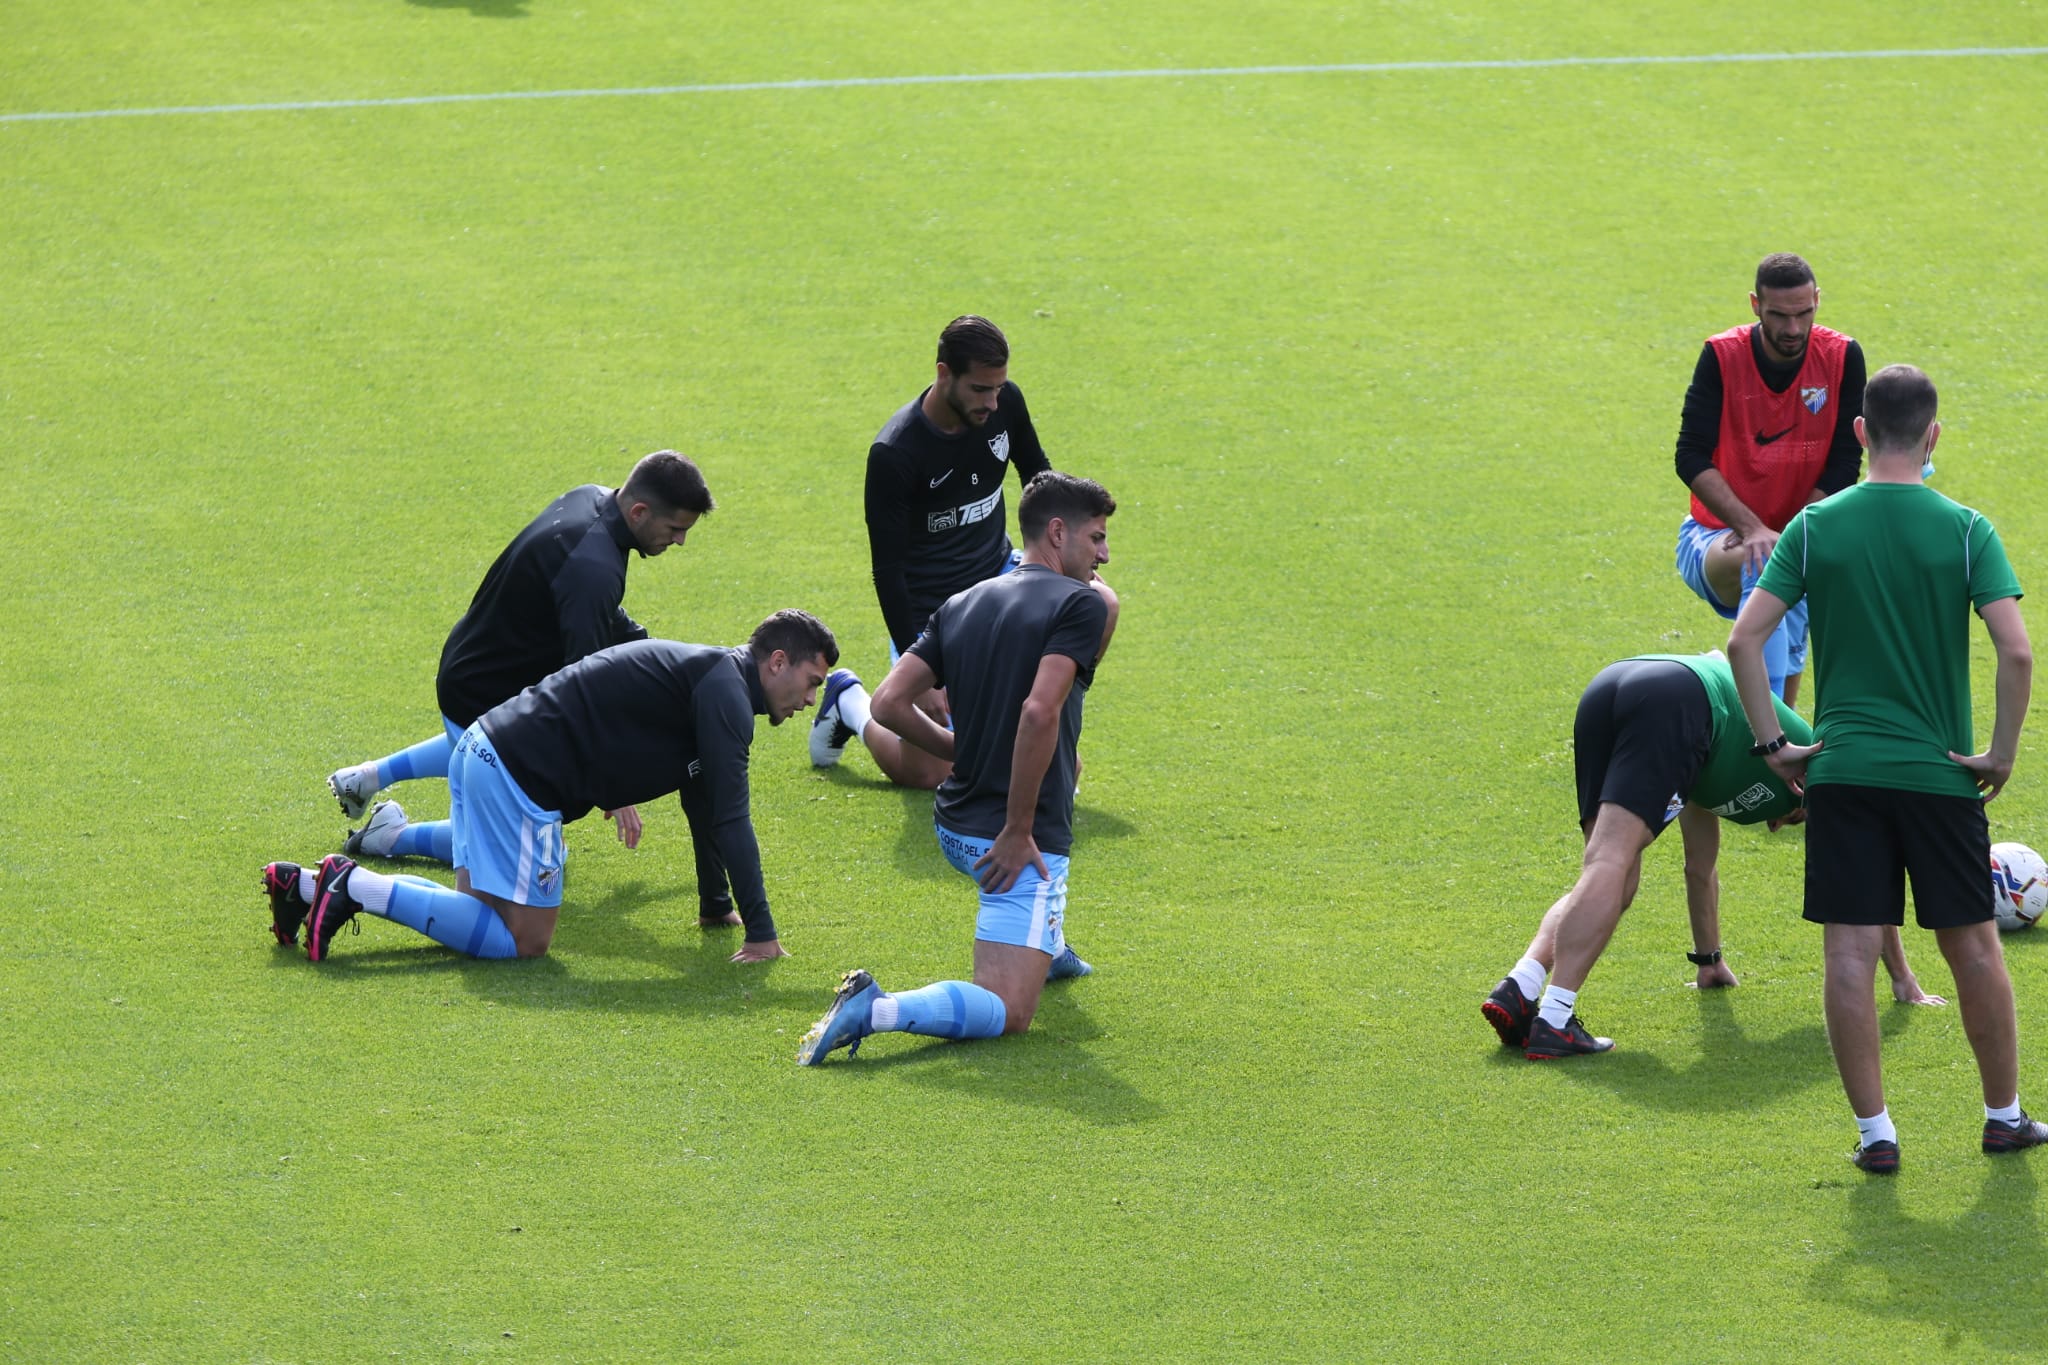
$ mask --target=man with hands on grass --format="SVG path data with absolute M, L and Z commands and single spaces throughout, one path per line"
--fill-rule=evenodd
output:
M 1596 676 L 1581 698 L 1574 723 L 1574 766 L 1585 846 L 1580 877 L 1546 913 L 1524 955 L 1480 1006 L 1505 1046 L 1520 1048 L 1531 1061 L 1607 1052 L 1613 1040 L 1592 1035 L 1575 1014 L 1577 995 L 1636 894 L 1643 852 L 1675 818 L 1684 843 L 1686 893 L 1699 989 L 1733 987 L 1737 979 L 1722 960 L 1717 863 L 1722 819 L 1741 824 L 1794 822 L 1802 815 L 1797 795 L 1749 750 L 1750 739 L 1726 658 L 1709 656 L 1644 656 L 1613 663 Z M 1884 952 L 1897 999 L 1936 1006 L 1944 1002 L 1921 991 L 1894 936 Z M 1806 737 L 1805 723 L 1781 701 L 1765 695 L 1785 731 Z
M 1897 1172 L 1899 1139 L 1883 1093 L 1879 1029 L 1869 990 L 1883 933 L 1903 923 L 1905 882 L 1910 878 L 1917 921 L 1931 930 L 1954 975 L 1957 1000 L 1979 1071 L 1984 1109 L 1981 1150 L 1996 1155 L 2048 1142 L 2048 1126 L 2030 1119 L 2019 1105 L 2016 1009 L 1993 916 L 1986 803 L 2010 779 L 2031 688 L 2032 651 L 2018 605 L 2020 587 L 1991 522 L 1924 485 L 1923 470 L 1939 436 L 1937 389 L 1920 369 L 1894 364 L 1871 376 L 1855 431 L 1870 456 L 1866 482 L 1802 510 L 1786 528 L 1731 634 L 1728 653 L 1758 753 L 1781 781 L 1804 793 L 1808 809 L 1804 917 L 1824 926 L 1824 1009 L 1830 1043 L 1860 1134 L 1850 1160 L 1869 1174 Z M 1792 603 L 1808 603 L 1818 677 L 1814 742 L 1781 726 L 1769 694 L 1763 648 Z M 1985 624 L 1996 656 L 1995 717 L 1989 748 L 1974 753 L 1968 627 L 1972 608 Z
M 1090 973 L 1063 936 L 1078 741 L 1084 700 L 1111 627 L 1111 614 L 1094 570 L 1108 561 L 1106 522 L 1116 504 L 1101 484 L 1049 470 L 1027 484 L 1019 507 L 1025 558 L 1012 573 L 977 584 L 943 602 L 876 692 L 872 707 L 887 727 L 952 766 L 935 797 L 936 838 L 952 867 L 975 880 L 980 890 L 971 982 L 943 981 L 909 993 L 885 994 L 865 970 L 846 972 L 831 1007 L 802 1040 L 797 1061 L 814 1066 L 842 1045 L 852 1054 L 872 1032 L 900 1031 L 954 1039 L 1026 1032 L 1047 980 Z M 954 729 L 940 726 L 917 703 L 938 685 L 948 688 Z
M 455 891 L 423 878 L 376 873 L 334 854 L 314 870 L 283 861 L 266 866 L 264 877 L 279 943 L 293 944 L 303 923 L 311 961 L 327 958 L 336 932 L 359 912 L 396 921 L 460 952 L 479 958 L 538 957 L 549 949 L 562 901 L 565 854 L 561 827 L 594 809 L 615 810 L 677 792 L 691 830 L 703 926 L 745 925 L 746 939 L 731 960 L 756 963 L 785 955 L 770 913 L 749 806 L 748 766 L 757 713 L 777 725 L 810 705 L 838 655 L 836 640 L 822 622 L 804 612 L 784 610 L 763 621 L 746 645 L 731 649 L 650 639 L 627 643 L 591 654 L 487 712 L 462 734 L 449 766 Z

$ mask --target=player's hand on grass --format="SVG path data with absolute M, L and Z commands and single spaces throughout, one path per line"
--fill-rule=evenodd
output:
M 996 894 L 1004 893 L 1012 888 L 1026 866 L 1034 867 L 1041 878 L 1049 879 L 1049 871 L 1029 831 L 1017 832 L 1006 826 L 985 854 L 974 864 L 976 880 L 983 891 Z
M 1786 744 L 1774 753 L 1765 756 L 1765 762 L 1778 777 L 1785 782 L 1791 791 L 1803 795 L 1805 790 L 1805 769 L 1810 758 L 1823 747 L 1823 741 L 1810 745 Z
M 779 938 L 765 941 L 745 943 L 729 960 L 734 963 L 752 963 L 769 961 L 775 958 L 789 956 L 788 952 L 780 945 Z
M 604 812 L 605 818 L 615 822 L 619 839 L 629 850 L 637 847 L 642 831 L 642 822 L 635 806 L 626 806 L 613 811 Z
M 1895 1000 L 1900 1003 L 1936 1007 L 1946 1006 L 1945 998 L 1925 993 L 1920 987 L 1915 976 L 1910 973 L 1892 980 L 1891 987 Z
M 1698 967 L 1696 979 L 1692 986 L 1701 990 L 1731 988 L 1738 986 L 1739 981 L 1723 961 Z
M 1993 800 L 2010 778 L 2014 763 L 2013 758 L 1997 759 L 1989 750 L 1976 755 L 1966 756 L 1950 751 L 1947 756 L 1952 761 L 1969 770 L 1973 780 L 1985 801 Z

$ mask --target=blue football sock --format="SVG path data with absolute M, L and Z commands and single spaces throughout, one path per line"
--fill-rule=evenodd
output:
M 517 956 L 516 942 L 498 914 L 487 903 L 418 876 L 376 874 L 360 868 L 350 873 L 349 893 L 370 913 L 411 928 L 448 947 L 477 958 L 499 959 Z
M 1790 638 L 1786 623 L 1782 620 L 1766 641 L 1764 647 L 1764 659 L 1770 690 L 1774 696 L 1782 699 L 1790 662 Z M 1756 585 L 1756 580 L 1745 573 L 1738 608 L 1747 602 Z
M 877 1031 L 896 1031 L 952 1039 L 995 1037 L 1002 1033 L 1007 1018 L 1003 999 L 987 989 L 963 981 L 945 981 L 883 998 L 893 1003 L 895 1019 L 885 1021 L 889 1012 L 881 1008 L 883 1001 L 877 1001 L 875 1024 Z
M 381 760 L 376 765 L 379 790 L 396 782 L 418 778 L 447 776 L 453 748 L 451 741 L 445 733 L 419 743 Z
M 431 858 L 452 866 L 452 821 L 443 820 L 408 824 L 395 836 L 389 857 L 419 856 Z

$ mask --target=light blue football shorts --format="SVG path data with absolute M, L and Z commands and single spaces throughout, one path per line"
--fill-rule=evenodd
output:
M 556 908 L 562 903 L 565 853 L 560 813 L 539 808 L 506 770 L 479 723 L 464 731 L 450 760 L 449 777 L 454 867 L 467 870 L 471 887 L 525 906 Z
M 1034 867 L 1026 866 L 1010 890 L 999 894 L 981 891 L 975 936 L 977 940 L 1028 947 L 1056 957 L 1065 947 L 1063 924 L 1067 892 L 1068 855 L 1041 854 L 1051 877 L 1041 878 Z M 950 864 L 966 876 L 976 878 L 975 863 L 989 851 L 995 841 L 968 836 L 934 825 L 938 843 Z
M 442 717 L 445 731 L 452 745 L 460 745 L 464 727 L 459 726 L 444 714 Z
M 1733 533 L 1727 528 L 1705 528 L 1688 516 L 1682 520 L 1677 538 L 1675 562 L 1678 573 L 1687 586 L 1723 618 L 1732 621 L 1738 614 L 1740 602 L 1732 606 L 1723 603 L 1708 584 L 1703 562 L 1709 548 L 1721 538 Z M 1778 663 L 1773 650 L 1782 643 L 1785 664 L 1770 670 L 1777 676 L 1804 672 L 1808 643 L 1808 601 L 1803 599 L 1792 605 L 1767 648 L 1770 664 Z M 1756 583 L 1756 577 L 1745 570 L 1743 582 L 1743 601 Z

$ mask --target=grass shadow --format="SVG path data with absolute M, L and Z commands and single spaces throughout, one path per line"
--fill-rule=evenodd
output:
M 486 18 L 528 18 L 527 7 L 529 0 L 405 0 L 412 7 L 441 10 L 448 9 L 461 9 L 469 11 L 473 17 Z
M 1104 1128 L 1146 1123 L 1160 1116 L 1164 1109 L 1106 1067 L 1083 1044 L 1102 1035 L 1085 1008 L 1064 998 L 1064 991 L 1050 986 L 1030 1029 L 1025 1035 L 958 1042 L 912 1035 L 875 1035 L 865 1042 L 859 1056 L 849 1061 L 838 1053 L 820 1069 L 856 1079 L 862 1070 L 880 1071 L 930 1089 L 1058 1111 Z
M 1978 1196 L 1970 1207 L 1951 1218 L 1918 1219 L 1901 1210 L 1898 1181 L 1910 1178 L 1912 1150 L 1908 1145 L 1903 1173 L 1896 1178 L 1875 1178 L 1848 1172 L 1846 1245 L 1813 1272 L 1808 1292 L 1844 1315 L 1909 1320 L 1942 1333 L 1945 1352 L 1979 1351 L 2017 1358 L 2038 1358 L 2048 1350 L 2048 1316 L 2025 1286 L 2047 1252 L 2041 1227 L 2036 1176 L 2026 1154 L 1989 1158 Z
M 1729 992 L 1707 991 L 1696 995 L 1701 1035 L 1701 1056 L 1689 1065 L 1677 1068 L 1652 1052 L 1631 1050 L 1626 1036 L 1618 1037 L 1616 1049 L 1608 1054 L 1548 1064 L 1574 1081 L 1606 1089 L 1631 1102 L 1674 1112 L 1724 1111 L 1734 1096 L 1746 1104 L 1765 1104 L 1837 1078 L 1822 1025 L 1802 1025 L 1767 1039 L 1751 1037 L 1737 1018 Z M 1497 1066 L 1522 1063 L 1520 1055 L 1504 1048 L 1496 1059 Z
M 740 927 L 705 929 L 697 922 L 694 884 L 654 889 L 636 880 L 619 885 L 602 898 L 566 907 L 551 953 L 538 959 L 486 960 L 471 958 L 397 925 L 382 926 L 374 916 L 358 915 L 333 943 L 333 955 L 313 969 L 331 977 L 457 976 L 466 991 L 493 1003 L 538 1009 L 588 1009 L 647 1014 L 734 1013 L 772 1006 L 800 1009 L 816 999 L 815 989 L 775 984 L 786 962 L 740 965 L 728 960 L 744 939 Z M 670 902 L 675 905 L 673 933 L 648 931 L 628 917 L 646 906 Z M 619 978 L 592 972 L 587 965 L 609 959 L 638 962 L 659 969 L 659 976 Z M 308 968 L 302 951 L 276 947 L 272 966 Z
M 1630 1050 L 1626 1037 L 1619 1037 L 1613 1053 L 1549 1064 L 1575 1080 L 1605 1088 L 1630 1101 L 1674 1112 L 1706 1112 L 1725 1109 L 1732 1095 L 1746 1104 L 1766 1103 L 1839 1079 L 1823 1023 L 1795 1027 L 1767 1039 L 1751 1037 L 1736 1014 L 1735 992 L 1717 990 L 1694 993 L 1700 1028 L 1702 1055 L 1689 1066 L 1675 1067 L 1652 1052 Z M 1885 1039 L 1903 1036 L 1927 1007 L 1888 1002 L 1880 1007 L 1880 1026 Z M 1524 1060 L 1516 1050 L 1500 1049 L 1493 1064 L 1514 1065 Z

